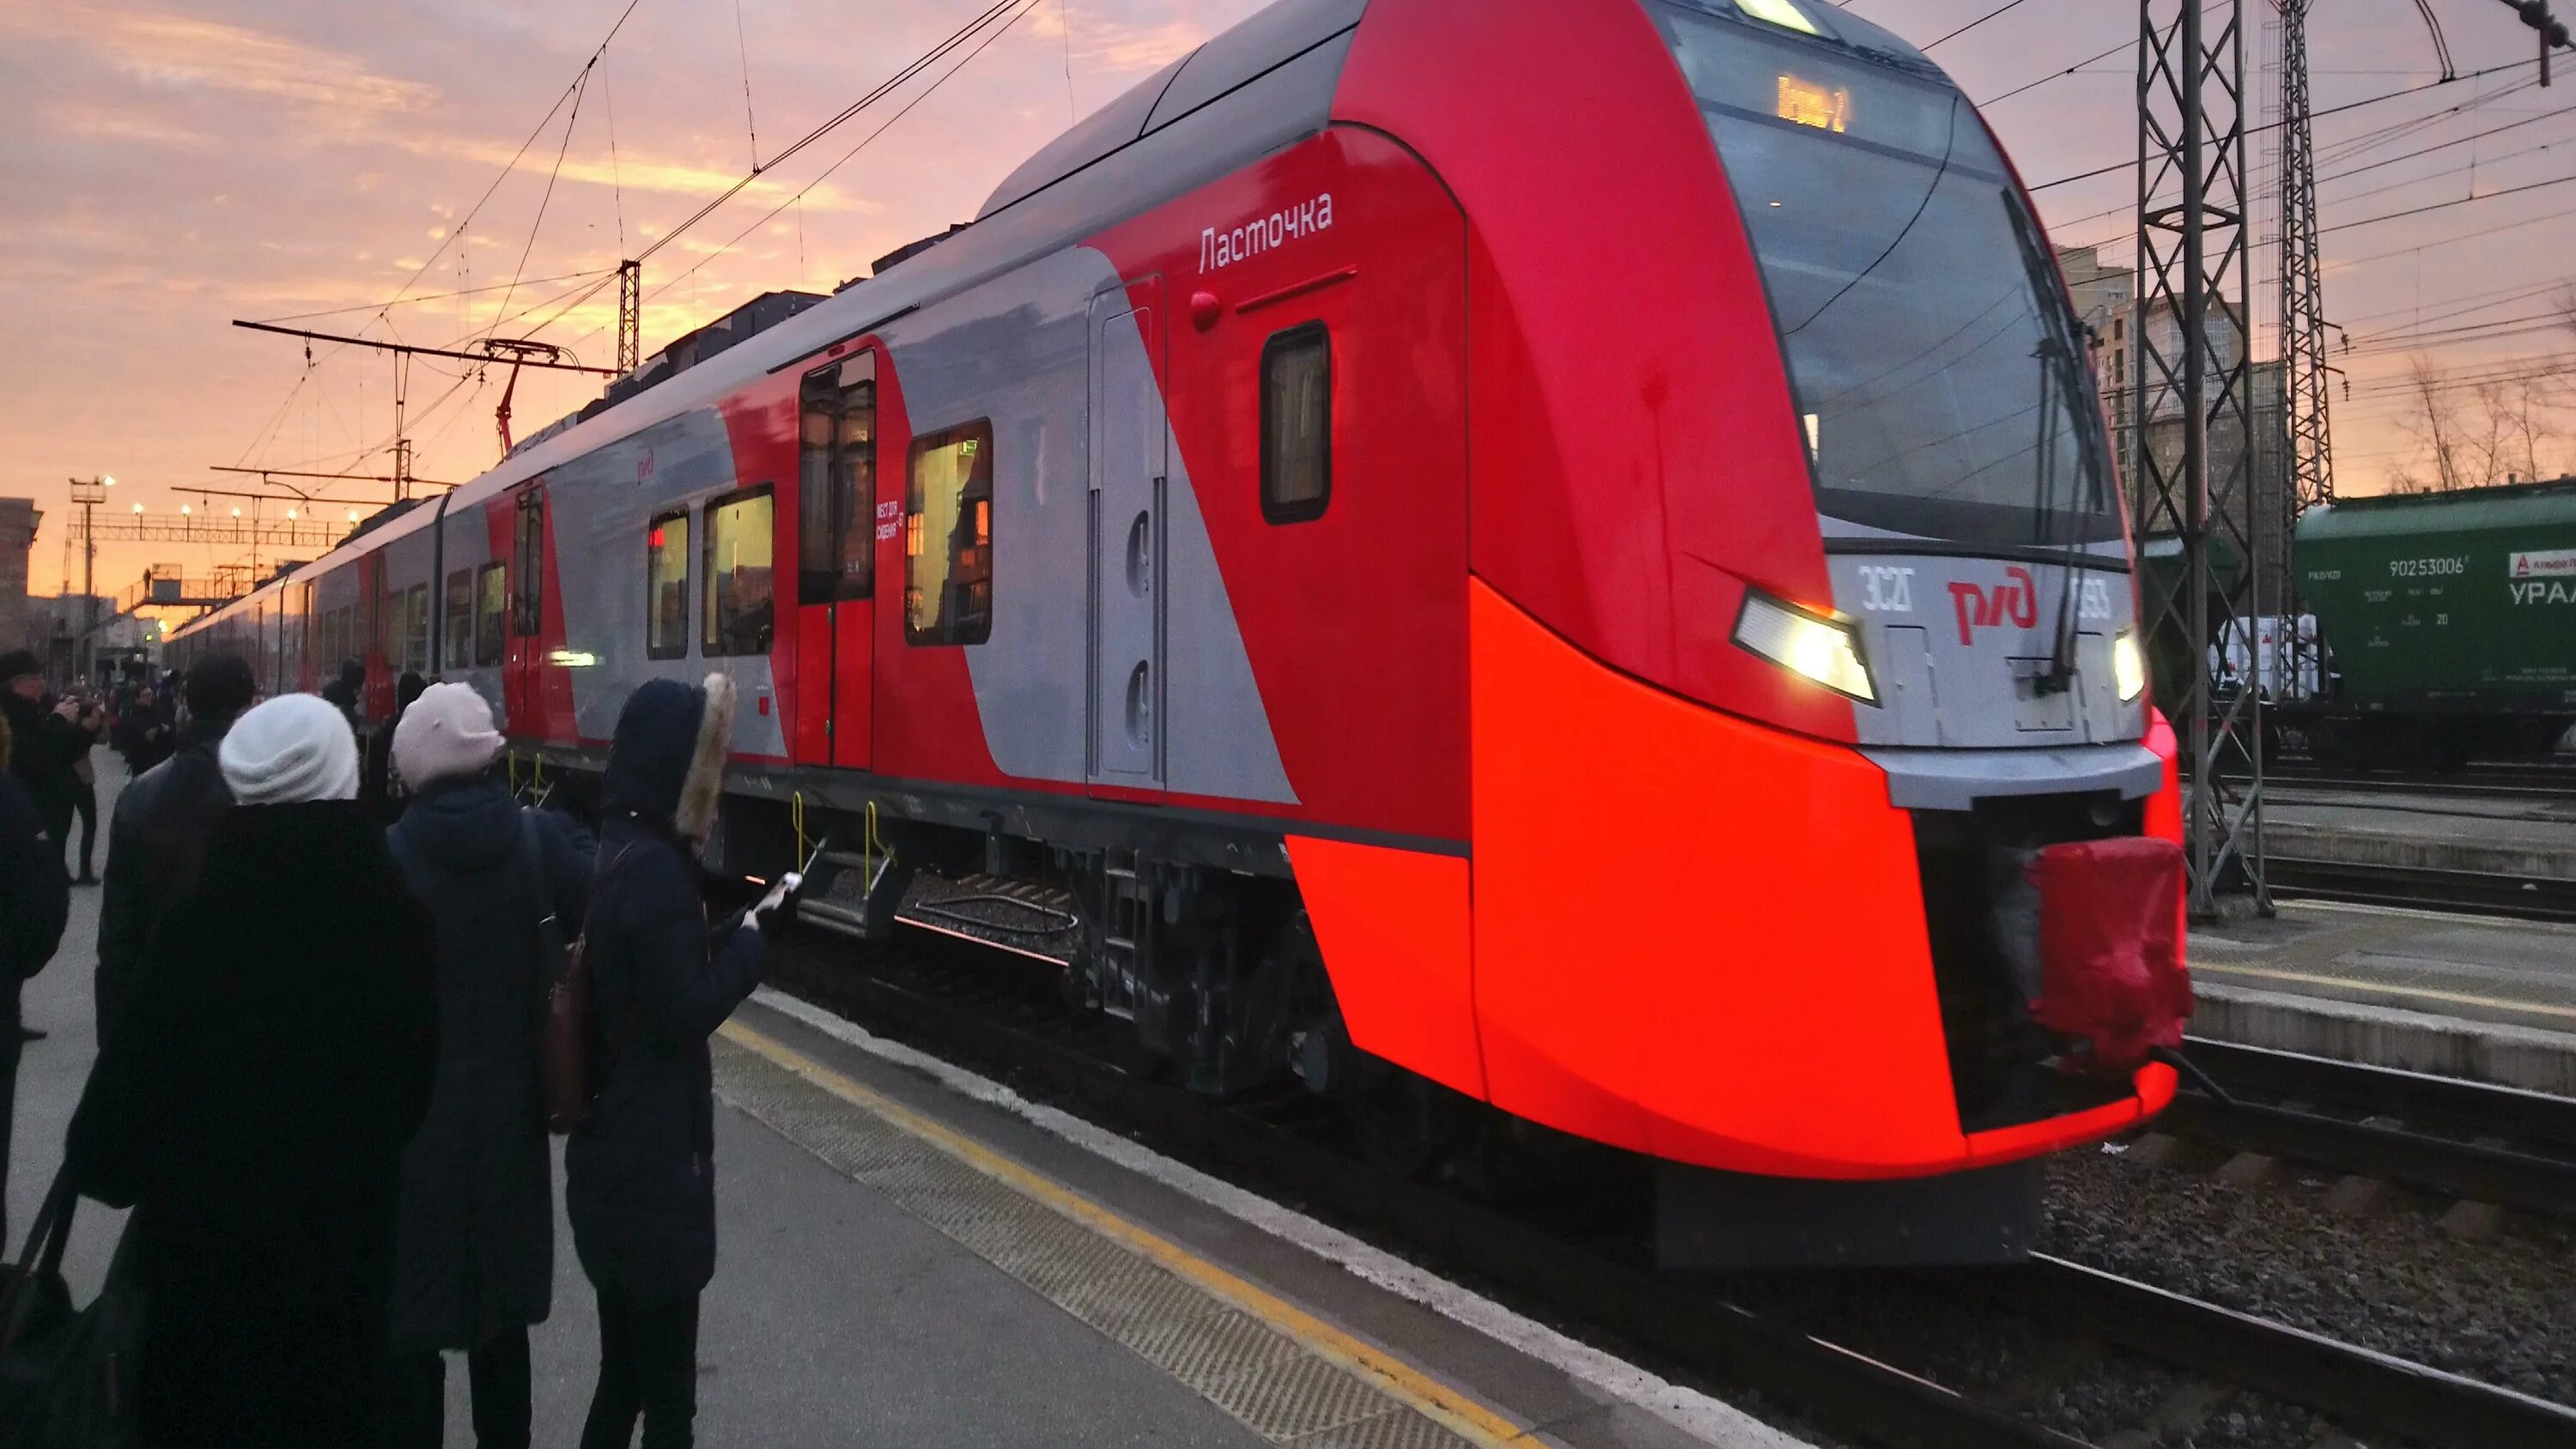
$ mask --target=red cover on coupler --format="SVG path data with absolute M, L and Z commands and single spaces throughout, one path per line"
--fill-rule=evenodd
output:
M 2042 995 L 2031 1006 L 2032 1020 L 2053 1031 L 2080 1040 L 2090 1049 L 2068 1063 L 2086 1070 L 2125 1076 L 2147 1060 L 2152 1049 L 2178 1048 L 2193 1004 L 2178 937 L 2184 854 L 2175 843 L 2146 836 L 2053 844 L 2038 850 L 2028 869 L 2039 898 Z

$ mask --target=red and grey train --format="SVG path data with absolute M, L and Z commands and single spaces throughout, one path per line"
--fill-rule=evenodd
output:
M 2037 1014 L 2035 851 L 2179 835 L 2172 736 L 2145 700 L 2123 517 L 2084 341 L 2029 200 L 1975 109 L 1918 49 L 1814 0 L 1280 0 L 1128 92 L 1014 170 L 974 220 L 822 298 L 778 293 L 684 340 L 473 482 L 383 523 L 172 638 L 179 664 L 211 648 L 254 652 L 271 689 L 312 688 L 342 658 L 364 658 L 377 721 L 403 668 L 474 682 L 501 709 L 520 770 L 583 789 L 635 684 L 724 670 L 743 692 L 719 864 L 765 876 L 822 834 L 852 847 L 872 828 L 897 858 L 825 901 L 879 927 L 914 867 L 1041 873 L 1072 886 L 1086 926 L 1067 985 L 1201 1088 L 1224 1091 L 1293 1073 L 1425 1134 L 1513 1118 L 1651 1159 L 1671 1260 L 1985 1258 L 2015 1250 L 2041 1155 L 2134 1125 L 2175 1090 L 2161 1062 L 2074 1074 L 2084 1048 Z M 2046 888 L 2171 928 L 2171 877 L 2081 868 Z

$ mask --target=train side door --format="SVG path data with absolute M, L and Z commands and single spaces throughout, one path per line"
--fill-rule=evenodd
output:
M 508 634 L 503 682 L 507 730 L 516 735 L 543 737 L 543 728 L 538 716 L 543 660 L 544 524 L 545 488 L 534 484 L 517 494 L 512 519 L 511 548 L 507 566 Z
M 1163 571 L 1169 433 L 1154 360 L 1162 350 L 1161 278 L 1151 277 L 1096 294 L 1090 308 L 1089 428 L 1090 783 L 1096 793 L 1160 792 L 1164 783 L 1163 701 L 1167 697 Z
M 800 612 L 796 661 L 798 687 L 793 757 L 802 762 L 865 769 L 871 764 L 872 716 L 874 522 L 877 458 L 876 355 L 866 349 L 805 375 L 800 392 L 797 601 Z

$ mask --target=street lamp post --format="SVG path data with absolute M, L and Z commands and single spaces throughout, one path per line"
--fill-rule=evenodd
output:
M 75 674 L 84 686 L 90 681 L 94 666 L 95 632 L 98 627 L 97 602 L 94 585 L 95 543 L 94 508 L 106 501 L 107 490 L 115 485 L 113 476 L 101 475 L 88 480 L 70 479 L 70 501 L 83 510 L 84 597 L 83 628 L 74 652 Z

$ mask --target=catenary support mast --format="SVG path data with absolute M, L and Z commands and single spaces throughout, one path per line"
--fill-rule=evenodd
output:
M 2247 354 L 2249 291 L 2243 0 L 2142 0 L 2139 56 L 2138 299 L 2134 324 L 2137 396 L 2129 478 L 2135 530 L 2143 546 L 2168 538 L 2180 548 L 2171 578 L 2145 590 L 2151 636 L 2167 644 L 2166 707 L 2181 740 L 2190 913 L 2197 919 L 2272 908 L 2264 871 L 2262 705 L 2250 679 L 2221 687 L 2208 660 L 2252 632 L 2251 592 L 2266 531 L 2249 487 L 2253 435 Z

